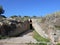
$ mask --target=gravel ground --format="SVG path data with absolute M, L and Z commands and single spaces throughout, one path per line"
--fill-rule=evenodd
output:
M 21 35 L 22 36 L 10 38 L 6 39 L 0 40 L 0 45 L 28 45 L 24 43 L 36 43 L 37 41 L 32 37 L 33 33 L 33 32 L 34 31 L 30 30 L 26 32 Z

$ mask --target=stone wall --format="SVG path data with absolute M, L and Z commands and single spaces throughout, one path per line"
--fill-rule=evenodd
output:
M 27 21 L 17 23 L 5 24 L 2 22 L 3 24 L 4 25 L 0 26 L 0 32 L 1 34 L 0 35 L 4 34 L 3 35 L 11 36 L 15 36 L 20 34 L 21 33 L 30 29 L 30 24 L 28 20 L 25 20 Z

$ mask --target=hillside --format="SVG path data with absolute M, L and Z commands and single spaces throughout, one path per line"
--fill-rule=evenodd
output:
M 55 12 L 57 13 L 50 14 L 44 17 L 42 17 L 42 19 L 40 23 L 41 23 L 43 27 L 43 24 L 47 26 L 45 27 L 49 27 L 49 25 L 53 26 L 51 27 L 60 26 L 60 12 Z
M 43 16 L 40 22 L 40 25 L 41 27 L 49 37 L 53 43 L 55 43 L 60 42 L 60 35 L 59 37 L 60 33 L 60 12 L 55 12 L 57 13 L 50 14 L 44 17 Z

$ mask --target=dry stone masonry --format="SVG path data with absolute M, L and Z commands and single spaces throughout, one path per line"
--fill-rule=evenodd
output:
M 13 17 L 12 19 L 10 18 L 4 18 L 6 19 L 2 18 L 1 17 L 0 24 L 0 35 L 5 35 L 10 36 L 14 36 L 18 35 L 23 32 L 30 29 L 30 22 L 27 20 L 23 21 L 25 22 L 18 20 L 13 20 Z M 2 21 L 1 22 L 1 20 L 2 20 Z

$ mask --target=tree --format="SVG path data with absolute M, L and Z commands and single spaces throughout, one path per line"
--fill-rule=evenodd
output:
M 4 10 L 2 6 L 0 6 L 0 15 L 4 13 Z
M 33 16 L 32 18 L 37 18 L 37 16 Z
M 14 15 L 12 16 L 11 17 L 11 18 L 15 18 L 19 16 Z
M 30 16 L 29 16 L 25 16 L 23 17 L 30 18 Z
M 29 16 L 24 16 L 23 18 L 29 19 L 31 17 Z
M 21 18 L 21 15 L 19 15 L 17 16 Z

